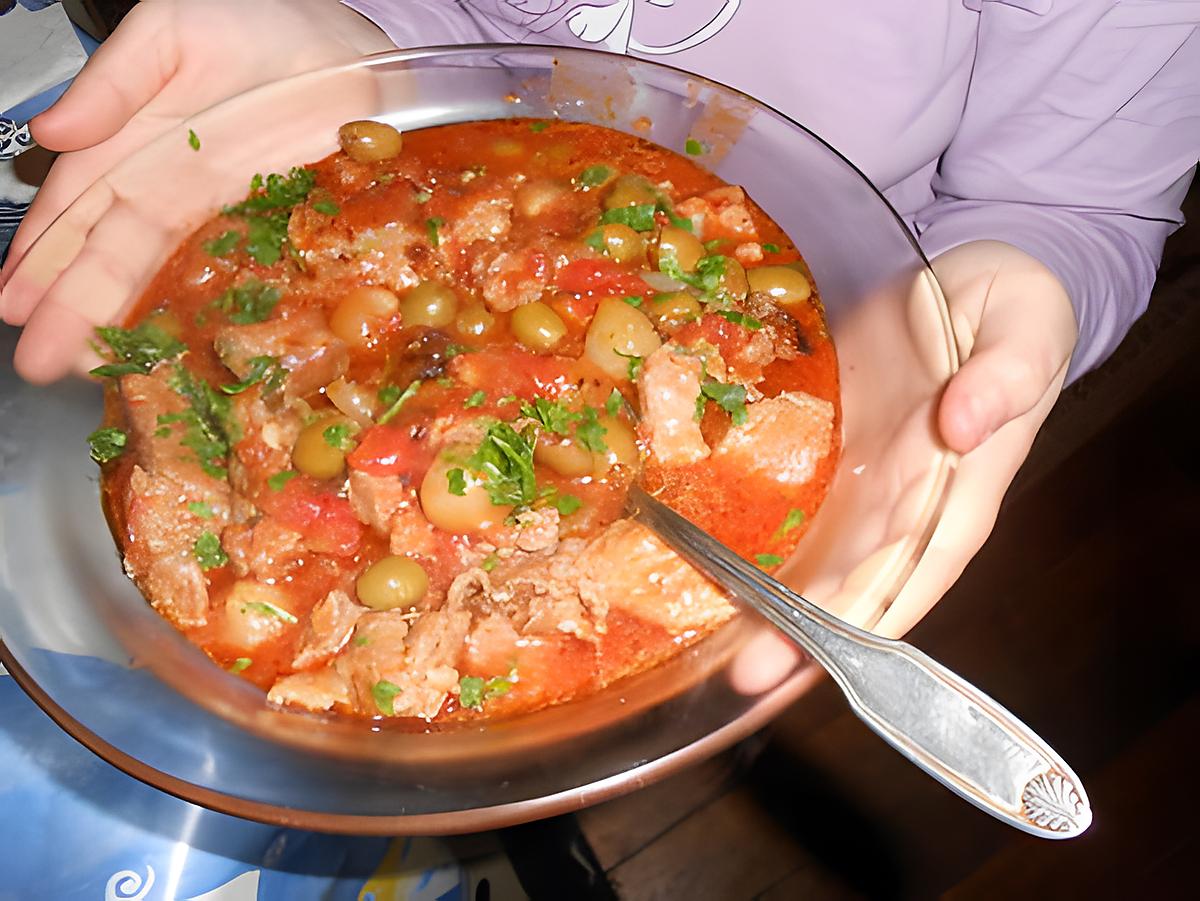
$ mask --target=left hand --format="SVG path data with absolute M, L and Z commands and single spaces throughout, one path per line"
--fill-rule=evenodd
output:
M 933 259 L 932 266 L 948 301 L 962 366 L 945 387 L 938 409 L 938 429 L 946 447 L 962 455 L 950 489 L 948 501 L 930 543 L 896 601 L 872 631 L 891 638 L 904 634 L 943 596 L 990 534 L 1004 495 L 1063 386 L 1077 334 L 1074 312 L 1064 287 L 1045 265 L 1012 245 L 994 241 L 974 241 L 952 249 Z M 737 690 L 756 694 L 775 685 L 791 672 L 799 657 L 796 648 L 772 630 L 754 638 L 733 662 L 732 679 Z

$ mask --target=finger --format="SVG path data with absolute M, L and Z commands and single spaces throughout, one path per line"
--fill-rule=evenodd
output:
M 55 381 L 70 372 L 76 359 L 88 351 L 87 341 L 96 325 L 78 311 L 51 299 L 39 306 L 22 335 L 14 355 L 14 368 L 21 377 L 35 384 L 45 384 Z
M 168 6 L 156 3 L 139 3 L 126 17 L 114 32 L 93 55 L 63 96 L 49 109 L 30 122 L 31 132 L 38 143 L 52 150 L 67 151 L 90 147 L 113 136 L 164 87 L 177 68 L 179 57 Z
M 773 628 L 767 628 L 748 640 L 731 663 L 729 674 L 730 683 L 736 692 L 746 695 L 759 694 L 775 687 L 789 675 L 800 661 L 801 655 L 796 646 Z
M 43 238 L 26 253 L 14 251 L 4 269 L 4 280 L 0 289 L 0 314 L 9 325 L 23 326 L 31 313 L 65 268 L 72 263 L 80 252 L 90 231 L 113 204 L 113 193 L 104 182 L 97 182 L 69 210 L 53 228 L 44 232 Z M 37 227 L 26 222 L 21 227 Z

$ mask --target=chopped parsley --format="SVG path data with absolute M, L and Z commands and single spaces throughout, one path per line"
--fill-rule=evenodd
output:
M 288 482 L 300 474 L 296 471 L 288 470 L 277 472 L 268 478 L 267 483 L 270 489 L 275 492 L 282 491 Z
M 706 299 L 712 299 L 720 288 L 726 271 L 726 256 L 715 254 L 711 254 L 700 259 L 697 264 L 694 272 L 685 272 L 679 264 L 677 258 L 671 254 L 664 254 L 659 261 L 659 270 L 670 277 L 702 292 Z
M 523 416 L 537 421 L 549 432 L 561 435 L 568 435 L 570 426 L 583 417 L 580 413 L 569 410 L 561 401 L 548 399 L 543 397 L 534 397 L 532 403 L 522 403 L 520 409 Z
M 200 140 L 194 130 L 190 129 L 188 131 L 188 143 L 193 151 L 199 151 L 201 146 Z
M 227 314 L 230 322 L 240 325 L 259 323 L 269 318 L 280 298 L 279 291 L 273 286 L 255 279 L 248 279 L 240 285 L 228 289 L 212 304 Z
M 263 394 L 273 393 L 281 387 L 288 373 L 287 369 L 280 365 L 277 359 L 272 356 L 264 355 L 251 358 L 247 364 L 249 368 L 246 376 L 239 382 L 220 386 L 222 392 L 228 395 L 240 394 L 259 382 L 263 382 Z
M 766 553 L 756 555 L 755 559 L 759 566 L 764 567 L 772 567 L 777 566 L 783 563 L 785 559 L 778 555 Z
M 441 217 L 432 217 L 427 219 L 425 223 L 428 236 L 431 244 L 435 248 L 440 246 L 441 241 L 439 228 L 445 225 L 445 220 Z
M 291 624 L 298 623 L 297 617 L 289 611 L 270 602 L 250 601 L 242 605 L 241 613 L 245 614 L 249 612 L 264 615 L 270 615 Z
M 536 133 L 540 133 L 549 127 L 550 123 L 546 121 L 534 121 L 529 126 L 529 131 Z
M 235 431 L 231 418 L 231 398 L 216 391 L 203 379 L 197 379 L 183 365 L 177 365 L 167 384 L 189 403 L 189 409 L 177 413 L 161 414 L 156 418 L 161 427 L 180 422 L 185 427 L 181 443 L 195 453 L 201 466 L 208 475 L 223 479 L 227 477 L 226 462 L 231 444 L 231 432 Z
M 576 496 L 569 494 L 558 494 L 553 501 L 555 507 L 561 516 L 568 516 L 576 512 L 582 507 L 583 503 L 581 499 Z
M 703 242 L 704 249 L 710 254 L 723 244 L 728 242 L 729 239 L 723 238 L 716 238 Z
M 605 211 L 601 218 L 601 224 L 622 224 L 630 227 L 639 232 L 650 231 L 655 227 L 655 220 L 656 204 L 650 203 L 616 208 Z
M 512 688 L 516 680 L 515 669 L 505 677 L 496 676 L 486 679 L 476 676 L 465 676 L 460 679 L 460 686 L 459 703 L 462 708 L 480 710 L 485 702 L 494 698 L 507 694 Z
M 101 464 L 109 462 L 119 457 L 124 452 L 128 439 L 126 433 L 119 428 L 111 427 L 98 429 L 90 434 L 87 439 L 89 445 L 91 460 Z
M 208 254 L 215 257 L 224 257 L 235 250 L 242 236 L 237 230 L 230 229 L 213 239 L 206 242 L 202 245 L 204 251 Z
M 336 202 L 327 199 L 323 199 L 313 203 L 312 208 L 319 213 L 330 216 L 337 216 L 340 212 L 340 207 Z
M 443 353 L 444 358 L 447 360 L 459 355 L 476 352 L 474 347 L 452 343 L 447 345 Z
M 259 265 L 270 266 L 279 260 L 285 246 L 289 247 L 287 229 L 291 209 L 305 200 L 315 184 L 316 172 L 296 166 L 286 176 L 273 173 L 267 176 L 255 175 L 251 182 L 247 198 L 238 204 L 224 207 L 222 211 L 225 215 L 241 217 L 247 221 L 246 251 Z
M 603 233 L 600 228 L 596 228 L 589 233 L 584 239 L 584 243 L 599 253 L 604 253 L 606 249 L 606 244 L 604 240 Z
M 448 490 L 452 495 L 459 496 L 465 496 L 467 486 L 465 472 L 462 468 L 454 468 L 447 471 Z
M 206 571 L 226 565 L 230 559 L 223 549 L 217 535 L 205 530 L 197 539 L 193 548 L 194 555 L 202 570 Z
M 614 348 L 614 353 L 624 358 L 628 361 L 627 366 L 627 375 L 630 381 L 636 381 L 640 375 L 644 361 L 642 356 L 624 353 Z
M 746 389 L 743 385 L 721 383 L 710 378 L 702 384 L 700 398 L 698 402 L 698 411 L 702 410 L 703 399 L 713 400 L 724 410 L 731 415 L 733 424 L 740 425 L 746 423 L 748 414 L 745 407 Z
M 608 449 L 603 437 L 607 433 L 607 429 L 599 423 L 596 409 L 589 406 L 584 408 L 581 422 L 577 425 L 575 433 L 576 440 L 586 449 L 595 453 L 602 453 Z
M 766 242 L 761 245 L 764 252 L 771 253 L 780 253 L 780 247 L 773 243 Z
M 688 138 L 685 142 L 685 151 L 688 155 L 695 156 L 701 155 L 706 152 L 705 146 L 699 141 L 693 138 Z
M 492 503 L 497 506 L 521 507 L 531 504 L 536 496 L 536 487 L 533 457 L 537 436 L 537 427 L 530 423 L 519 433 L 507 422 L 496 422 L 490 425 L 479 448 L 466 462 L 467 467 L 482 478 Z
M 148 373 L 158 363 L 176 358 L 187 350 L 187 346 L 151 322 L 144 322 L 131 329 L 124 329 L 117 327 L 97 327 L 96 335 L 107 344 L 114 362 L 91 369 L 91 374 L 100 377 L 117 377 L 129 374 Z
M 228 668 L 228 672 L 235 674 L 240 673 L 252 665 L 252 659 L 245 657 L 238 657 Z
M 487 395 L 484 390 L 480 389 L 474 392 L 464 401 L 463 406 L 469 409 L 479 407 L 485 403 Z
M 507 405 L 516 402 L 518 399 L 515 394 L 510 394 L 503 396 L 496 401 L 497 405 Z
M 756 319 L 748 315 L 738 311 L 730 310 L 717 310 L 717 315 L 732 323 L 740 325 L 750 330 L 758 330 L 763 327 L 763 323 Z
M 618 389 L 614 387 L 605 402 L 605 409 L 609 416 L 616 416 L 624 402 L 623 396 Z
M 783 521 L 775 533 L 775 537 L 781 537 L 800 526 L 805 522 L 806 516 L 804 511 L 799 508 L 792 508 L 786 515 Z
M 351 426 L 347 423 L 335 423 L 325 428 L 322 433 L 323 438 L 326 444 L 335 449 L 345 452 L 352 450 L 355 444 L 351 437 Z
M 396 695 L 401 692 L 401 688 L 390 681 L 381 679 L 372 686 L 372 696 L 377 709 L 384 715 L 389 716 L 395 715 L 394 705 Z
M 368 645 L 370 641 L 369 636 L 364 635 L 362 636 L 356 636 L 353 640 L 353 645 L 357 647 L 363 647 Z
M 197 516 L 203 519 L 212 519 L 215 514 L 212 508 L 208 503 L 200 502 L 190 502 L 187 506 L 188 510 Z
M 490 572 L 495 569 L 499 562 L 498 556 L 494 553 L 487 556 L 480 564 L 480 568 L 485 572 Z
M 593 165 L 584 169 L 578 177 L 579 183 L 586 188 L 596 187 L 603 184 L 611 177 L 612 173 L 608 166 L 602 165 Z
M 381 425 L 386 423 L 396 416 L 405 403 L 417 393 L 422 383 L 422 380 L 414 380 L 401 392 L 395 396 L 395 400 L 391 402 L 386 411 L 377 418 L 377 423 Z M 384 391 L 389 391 L 389 397 L 391 396 L 390 389 L 398 388 L 398 386 L 391 385 L 380 391 L 380 399 L 383 400 Z
M 630 295 L 622 297 L 623 301 L 633 307 L 640 307 L 643 301 L 643 298 L 635 295 Z
M 432 199 L 433 195 L 431 191 L 422 189 L 415 192 L 414 197 L 416 204 L 423 205 Z

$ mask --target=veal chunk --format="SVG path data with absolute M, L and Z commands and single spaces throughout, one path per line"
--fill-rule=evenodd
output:
M 671 345 L 663 345 L 646 360 L 638 387 L 643 417 L 642 426 L 652 453 L 661 464 L 668 466 L 694 463 L 710 456 L 696 417 L 696 403 L 701 391 L 702 362 L 698 357 L 687 355 Z
M 130 374 L 120 378 L 120 393 L 132 457 L 148 475 L 172 479 L 188 495 L 188 499 L 209 504 L 221 519 L 228 514 L 229 487 L 224 481 L 206 473 L 197 460 L 194 452 L 180 443 L 186 427 L 177 421 L 163 428 L 158 417 L 184 413 L 189 404 L 167 384 L 169 368 L 160 366 L 153 375 Z
M 662 627 L 676 637 L 690 631 L 703 633 L 730 618 L 735 610 L 722 592 L 643 526 L 630 520 L 618 520 L 591 543 L 578 558 L 577 568 L 580 596 L 598 622 L 611 611 L 618 610 Z
M 240 378 L 245 378 L 250 371 L 250 362 L 254 357 L 267 356 L 274 358 L 289 372 L 284 384 L 284 395 L 287 400 L 305 397 L 345 374 L 348 364 L 348 351 L 345 344 L 330 332 L 322 315 L 318 311 L 305 310 L 283 318 L 242 326 L 226 326 L 216 333 L 214 346 L 223 363 Z
M 367 612 L 367 608 L 353 602 L 345 592 L 334 589 L 313 608 L 297 653 L 291 665 L 297 670 L 306 669 L 331 658 L 345 645 L 360 617 Z
M 181 627 L 202 626 L 207 620 L 208 598 L 206 578 L 194 554 L 195 541 L 213 525 L 188 509 L 188 502 L 203 500 L 169 476 L 151 475 L 136 464 L 131 472 L 126 520 L 125 569 L 155 608 Z
M 802 485 L 813 477 L 818 463 L 832 450 L 834 409 L 832 403 L 801 392 L 786 392 L 776 397 L 761 400 L 747 406 L 748 417 L 745 425 L 729 429 L 714 451 L 714 458 L 726 458 L 748 477 L 759 476 L 773 481 L 795 485 Z

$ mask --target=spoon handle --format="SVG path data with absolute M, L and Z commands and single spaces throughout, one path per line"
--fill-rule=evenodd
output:
M 629 497 L 629 513 L 737 600 L 753 608 L 818 661 L 842 689 L 856 715 L 908 759 L 967 800 L 1014 827 L 1045 838 L 1069 838 L 1081 834 L 1093 819 L 1088 800 L 1077 776 L 1045 742 L 991 698 L 905 642 L 884 639 L 847 624 L 798 595 L 635 486 Z

